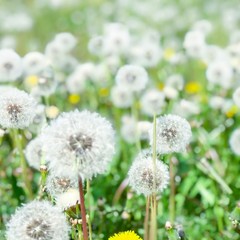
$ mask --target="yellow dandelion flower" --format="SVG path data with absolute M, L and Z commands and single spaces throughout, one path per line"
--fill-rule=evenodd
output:
M 27 87 L 31 88 L 35 87 L 38 83 L 38 78 L 39 80 L 38 76 L 34 75 L 29 75 L 31 76 L 26 77 L 25 81 L 24 81 Z
M 109 89 L 107 88 L 101 88 L 99 91 L 99 95 L 102 97 L 107 97 L 109 94 Z
M 164 59 L 169 60 L 173 57 L 175 56 L 175 50 L 172 48 L 166 48 L 164 51 L 163 55 Z
M 114 234 L 115 235 L 111 237 L 107 240 L 142 240 L 142 238 L 132 231 L 124 231 L 126 232 L 122 232 Z
M 238 111 L 238 107 L 235 105 L 234 105 L 225 113 L 228 118 L 232 118 Z
M 80 96 L 76 94 L 70 94 L 68 98 L 68 101 L 72 104 L 76 104 L 80 102 Z
M 164 86 L 164 83 L 161 82 L 157 84 L 157 88 L 160 90 L 163 90 Z
M 47 108 L 46 106 L 45 112 L 47 117 L 51 119 L 52 119 L 56 118 L 59 114 L 59 109 L 55 106 L 48 106 Z
M 192 82 L 187 83 L 185 87 L 185 91 L 190 94 L 192 94 L 199 93 L 202 89 L 202 88 L 201 84 L 195 81 L 190 81 Z

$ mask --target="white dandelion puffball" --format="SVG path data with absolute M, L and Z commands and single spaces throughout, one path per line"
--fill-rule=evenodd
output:
M 136 120 L 132 117 L 128 116 L 123 116 L 122 119 L 122 124 L 120 132 L 122 137 L 126 142 L 131 144 L 136 142 L 139 138 L 138 127 L 137 129 L 137 124 Z
M 211 63 L 208 67 L 206 73 L 207 80 L 212 83 L 215 84 L 219 85 L 226 89 L 230 88 L 231 87 L 233 83 L 232 84 L 233 71 L 231 67 L 227 62 L 218 60 L 216 61 Z
M 165 105 L 165 95 L 161 92 L 155 89 L 151 89 L 146 92 L 145 92 L 140 101 L 141 105 L 141 108 L 142 112 L 149 116 L 153 116 L 155 114 L 159 114 L 162 112 L 163 108 Z
M 103 36 L 95 36 L 91 38 L 88 43 L 88 49 L 90 53 L 94 55 L 99 56 L 103 55 L 103 52 L 104 40 Z
M 115 106 L 119 108 L 126 108 L 130 107 L 133 103 L 133 96 L 132 92 L 127 89 L 127 88 L 119 86 L 114 86 L 111 90 L 111 99 L 114 105 Z
M 59 33 L 55 36 L 54 41 L 55 43 L 56 41 L 56 44 L 60 46 L 62 51 L 65 53 L 65 52 L 69 52 L 74 49 L 75 45 L 76 47 L 77 42 L 76 38 L 70 33 L 66 32 L 62 32 L 64 33 Z
M 190 31 L 186 33 L 184 40 L 183 45 L 186 50 L 188 55 L 192 57 L 200 57 L 202 54 L 206 46 L 204 34 L 202 32 L 194 30 L 195 31 Z
M 146 196 L 148 196 L 155 192 L 154 187 L 154 181 L 153 162 L 152 157 L 145 154 L 141 155 L 141 153 L 133 163 L 128 173 L 129 179 L 129 184 L 132 188 L 135 191 L 139 194 L 143 194 Z M 162 162 L 158 160 L 157 159 L 156 166 L 156 192 L 161 192 L 167 187 L 169 180 L 169 173 L 167 165 Z
M 73 178 L 69 177 L 67 173 L 62 173 L 61 175 L 57 174 L 59 175 L 54 174 L 54 172 L 49 172 L 51 173 L 47 176 L 46 187 L 47 191 L 52 197 L 56 198 L 60 195 L 66 192 L 70 189 L 76 188 L 78 187 L 78 183 L 77 178 Z
M 25 74 L 37 74 L 44 69 L 47 65 L 47 60 L 45 56 L 42 53 L 38 52 L 28 52 L 23 58 L 23 66 Z
M 23 71 L 22 60 L 20 57 L 14 50 L 10 49 L 1 49 L 0 52 L 0 82 L 6 82 L 11 81 L 9 82 L 15 81 L 21 76 Z
M 7 240 L 50 240 L 64 240 L 68 239 L 69 226 L 68 226 L 65 215 L 61 211 L 58 207 L 53 206 L 47 201 L 33 201 L 23 206 L 17 210 L 10 220 L 7 225 L 7 230 L 6 234 Z
M 169 114 L 170 115 L 165 115 L 160 117 L 156 119 L 156 145 L 157 151 L 159 154 L 163 154 L 175 152 L 181 152 L 185 151 L 187 145 L 189 144 L 192 134 L 190 125 L 185 119 L 178 116 Z M 151 147 L 153 144 L 153 130 L 152 128 L 149 132 Z
M 146 86 L 148 82 L 148 75 L 145 69 L 142 67 L 134 65 L 125 65 L 118 70 L 116 77 L 116 82 L 118 86 L 124 87 L 130 90 L 131 91 L 139 91 L 143 90 Z
M 83 178 L 90 179 L 94 176 L 105 172 L 112 158 L 115 151 L 114 140 L 114 131 L 109 121 L 102 117 L 97 113 L 92 113 L 86 110 L 81 112 L 77 110 L 67 113 L 63 113 L 46 128 L 43 133 L 44 141 L 44 152 L 49 163 L 49 167 L 56 173 L 68 172 L 70 176 L 72 173 L 76 178 L 78 174 Z
M 160 46 L 158 44 L 148 40 L 149 41 L 145 41 L 138 45 L 134 47 L 132 47 L 130 54 L 130 58 L 132 63 L 137 64 L 144 67 L 148 68 L 149 67 L 155 67 L 160 61 L 162 57 L 162 50 Z
M 27 127 L 32 123 L 34 118 L 36 114 L 35 110 L 36 104 L 35 100 L 28 94 L 26 92 L 16 89 L 11 89 L 11 90 L 4 92 L 0 97 L 0 125 L 5 128 L 17 128 L 22 129 Z
M 236 155 L 240 155 L 240 146 L 239 148 L 240 144 L 240 129 L 235 129 L 237 130 L 234 130 L 230 138 L 229 143 L 232 150 Z
M 234 91 L 233 96 L 233 100 L 236 105 L 240 108 L 240 87 L 239 87 Z
M 149 130 L 151 129 L 152 125 L 152 123 L 147 121 L 140 121 L 138 122 L 137 123 L 137 131 L 141 140 L 147 140 L 149 136 L 148 133 L 149 135 Z
M 56 205 L 62 209 L 66 209 L 70 207 L 75 206 L 78 202 L 79 204 L 79 193 L 78 189 L 74 189 L 72 188 L 70 189 L 69 189 L 65 192 L 57 196 L 56 201 Z
M 26 159 L 29 165 L 37 170 L 40 170 L 40 167 L 43 155 L 42 149 L 42 145 L 43 145 L 41 137 L 40 136 L 30 141 L 26 147 L 25 152 Z

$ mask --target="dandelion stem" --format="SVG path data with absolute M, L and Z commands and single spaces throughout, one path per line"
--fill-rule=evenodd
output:
M 156 190 L 156 163 L 157 159 L 156 146 L 156 114 L 154 114 L 153 121 L 153 147 L 152 151 L 153 167 L 153 190 L 152 199 L 151 218 L 151 225 L 150 236 L 150 240 L 156 240 L 157 238 L 157 209 Z
M 15 145 L 17 147 L 19 156 L 20 156 L 20 164 L 22 171 L 22 177 L 24 184 L 24 188 L 23 188 L 27 197 L 30 199 L 33 199 L 33 196 L 31 184 L 29 178 L 29 176 L 27 170 L 27 166 L 24 154 L 23 152 L 22 143 L 18 130 L 19 129 L 12 129 L 13 133 Z
M 90 180 L 87 180 L 87 192 L 88 206 L 89 216 L 88 221 L 89 235 L 89 239 L 92 240 L 92 234 L 91 219 L 92 213 L 91 209 L 92 211 L 91 206 L 91 195 L 90 184 Z
M 144 240 L 148 240 L 148 236 L 149 232 L 148 234 L 149 221 L 149 217 L 150 203 L 150 197 L 148 196 L 146 200 L 146 210 L 144 222 Z
M 170 172 L 170 189 L 169 206 L 169 211 L 170 219 L 171 223 L 174 223 L 175 217 L 175 178 L 174 167 L 173 158 L 170 158 L 169 170 Z
M 83 185 L 81 176 L 78 176 L 79 193 L 80 197 L 80 202 L 81 212 L 82 222 L 83 238 L 84 240 L 88 240 L 87 222 L 86 219 L 86 212 L 84 198 Z

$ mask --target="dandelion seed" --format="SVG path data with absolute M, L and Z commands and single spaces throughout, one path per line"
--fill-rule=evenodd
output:
M 146 196 L 148 196 L 155 192 L 154 187 L 154 178 L 153 165 L 152 156 L 147 152 L 143 151 L 137 156 L 130 169 L 128 174 L 129 178 L 129 184 L 132 188 L 135 191 L 139 194 L 143 194 Z M 160 192 L 164 190 L 167 186 L 169 181 L 169 174 L 167 165 L 160 161 L 156 161 L 156 192 Z
M 32 123 L 34 118 L 36 114 L 35 110 L 36 104 L 35 100 L 28 94 L 26 92 L 16 89 L 10 89 L 2 94 L 0 97 L 0 125 L 5 128 L 18 128 L 22 129 L 27 127 Z
M 69 228 L 64 214 L 60 210 L 59 208 L 52 206 L 49 202 L 45 201 L 39 202 L 41 201 L 34 201 L 27 204 L 17 210 L 10 220 L 7 225 L 7 233 L 6 231 L 7 240 L 50 240 L 48 239 L 55 240 L 64 240 L 68 239 L 68 234 Z
M 174 152 L 181 152 L 185 150 L 187 145 L 189 144 L 191 136 L 192 136 L 191 129 L 191 128 L 188 122 L 184 119 L 176 115 L 172 115 L 170 114 L 168 115 L 162 116 L 158 118 L 157 117 L 156 133 L 157 149 L 158 153 L 162 154 Z M 152 128 L 149 132 L 150 138 L 150 143 L 152 146 L 153 142 L 153 133 Z

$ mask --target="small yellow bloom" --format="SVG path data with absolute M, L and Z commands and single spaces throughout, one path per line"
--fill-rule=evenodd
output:
M 29 75 L 31 76 L 26 77 L 25 82 L 26 86 L 30 88 L 31 88 L 35 87 L 38 83 L 38 78 L 39 80 L 38 76 L 34 75 Z
M 234 105 L 225 113 L 228 118 L 232 118 L 238 111 L 238 107 L 235 105 Z
M 175 56 L 175 50 L 172 48 L 166 48 L 164 51 L 163 57 L 165 58 L 163 59 L 169 60 L 173 57 Z
M 68 101 L 72 104 L 76 104 L 80 102 L 80 95 L 74 94 L 70 94 L 68 98 Z
M 157 87 L 159 90 L 163 90 L 164 88 L 164 83 L 161 82 L 157 84 Z
M 115 234 L 113 234 L 115 235 L 111 237 L 107 240 L 142 240 L 142 238 L 141 238 L 136 234 L 132 231 L 124 231 L 126 232 L 122 232 Z
M 202 88 L 201 84 L 195 81 L 190 81 L 192 82 L 187 83 L 185 87 L 185 91 L 190 94 L 199 93 L 202 89 Z
M 102 97 L 107 97 L 109 94 L 109 89 L 107 88 L 101 88 L 99 91 L 99 95 Z

